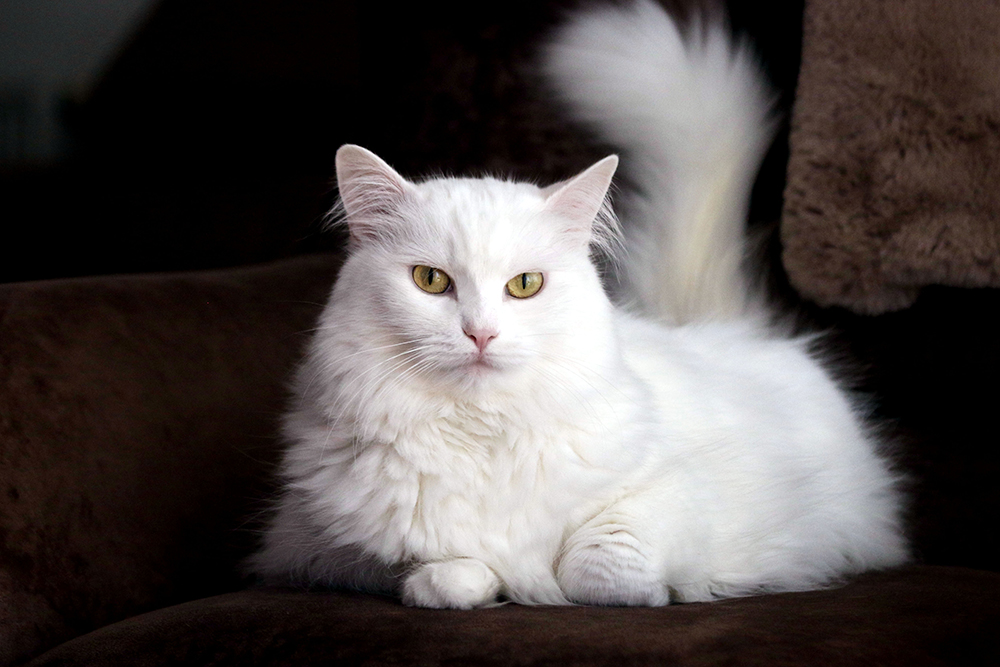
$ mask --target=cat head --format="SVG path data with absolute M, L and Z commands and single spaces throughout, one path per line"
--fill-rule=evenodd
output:
M 610 307 L 592 258 L 592 249 L 610 250 L 618 240 L 617 223 L 605 202 L 618 157 L 605 158 L 573 178 L 546 188 L 490 178 L 476 179 L 439 178 L 417 183 L 406 180 L 372 152 L 349 144 L 338 151 L 336 163 L 343 217 L 350 233 L 350 249 L 334 294 L 334 302 L 361 335 L 399 361 L 400 373 L 433 378 L 466 389 L 542 365 L 571 368 L 594 354 L 594 347 L 610 343 Z

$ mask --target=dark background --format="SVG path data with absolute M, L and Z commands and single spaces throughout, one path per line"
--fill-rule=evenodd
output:
M 525 0 L 478 3 L 462 10 L 449 3 L 239 0 L 161 0 L 86 98 L 63 103 L 60 112 L 69 149 L 57 164 L 6 167 L 0 175 L 0 199 L 4 208 L 0 252 L 0 282 L 121 272 L 176 270 L 236 265 L 334 246 L 336 238 L 319 233 L 319 220 L 332 203 L 333 158 L 338 145 L 352 141 L 373 149 L 405 174 L 497 172 L 551 180 L 569 175 L 604 153 L 567 126 L 531 80 L 531 59 L 538 40 L 574 2 Z M 754 36 L 780 90 L 792 92 L 798 63 L 801 2 L 772 2 L 766 15 L 754 9 L 758 3 L 735 2 L 731 12 L 735 27 Z M 779 140 L 772 166 L 764 218 L 777 219 L 785 158 Z
M 380 154 L 404 174 L 488 172 L 510 173 L 544 181 L 566 177 L 610 151 L 565 121 L 531 78 L 533 46 L 573 2 L 569 0 L 481 2 L 459 10 L 450 3 L 242 0 L 161 0 L 87 97 L 64 104 L 61 111 L 70 145 L 63 159 L 50 164 L 8 165 L 0 172 L 0 282 L 131 272 L 172 271 L 231 266 L 338 248 L 339 236 L 321 231 L 321 219 L 333 202 L 333 159 L 337 147 L 344 142 L 360 143 Z M 1000 403 L 1000 300 L 996 290 L 927 289 L 915 306 L 901 313 L 868 318 L 800 303 L 783 278 L 774 234 L 763 266 L 771 270 L 774 294 L 811 324 L 834 331 L 830 345 L 849 361 L 855 385 L 878 398 L 877 416 L 897 446 L 897 457 L 913 479 L 913 530 L 919 556 L 928 562 L 1000 569 L 997 408 Z M 750 2 L 727 2 L 733 27 L 753 38 L 780 97 L 786 121 L 766 161 L 754 194 L 752 219 L 766 231 L 780 218 L 787 148 L 787 126 L 800 54 L 802 1 Z M 671 3 L 682 16 L 692 3 Z

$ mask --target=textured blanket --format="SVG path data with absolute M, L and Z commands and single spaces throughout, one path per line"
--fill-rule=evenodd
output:
M 875 314 L 910 306 L 922 286 L 933 284 L 973 287 L 1000 286 L 1000 1 L 990 0 L 806 0 L 802 67 L 792 120 L 791 149 L 782 228 L 783 260 L 791 281 L 802 296 L 824 306 L 844 306 L 857 312 Z

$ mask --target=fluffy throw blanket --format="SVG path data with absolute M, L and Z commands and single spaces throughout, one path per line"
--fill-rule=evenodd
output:
M 806 0 L 803 58 L 792 122 L 791 151 L 782 228 L 783 260 L 791 281 L 801 295 L 824 306 L 842 306 L 861 313 L 875 314 L 910 306 L 922 286 L 933 284 L 973 287 L 1000 286 L 1000 0 Z

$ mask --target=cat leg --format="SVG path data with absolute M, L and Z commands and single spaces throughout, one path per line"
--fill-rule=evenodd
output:
M 407 576 L 403 584 L 402 599 L 405 605 L 423 607 L 468 609 L 485 606 L 495 601 L 500 591 L 501 581 L 494 571 L 481 561 L 473 558 L 456 558 L 421 564 Z
M 630 518 L 612 507 L 596 516 L 578 529 L 565 541 L 557 567 L 557 580 L 564 593 L 571 601 L 584 604 L 638 606 L 661 606 L 670 602 L 669 592 L 663 581 L 661 568 L 657 567 L 652 545 L 642 539 L 642 533 Z

